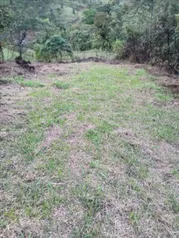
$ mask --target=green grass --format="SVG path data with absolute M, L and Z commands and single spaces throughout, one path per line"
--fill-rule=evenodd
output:
M 32 87 L 33 88 L 44 87 L 44 84 L 38 81 L 32 80 L 27 80 L 20 77 L 16 78 L 15 77 L 15 82 L 22 86 L 23 87 Z
M 50 75 L 40 81 L 28 80 L 18 77 L 13 80 L 21 85 L 32 87 L 28 98 L 24 98 L 19 105 L 26 110 L 26 117 L 14 119 L 10 124 L 4 125 L 3 130 L 11 134 L 0 141 L 2 147 L 6 152 L 0 165 L 1 173 L 2 193 L 0 225 L 6 237 L 10 237 L 11 234 L 21 237 L 34 237 L 41 233 L 43 238 L 47 236 L 58 237 L 63 236 L 76 238 L 81 237 L 147 237 L 175 237 L 178 233 L 178 174 L 179 114 L 177 108 L 170 106 L 174 99 L 171 93 L 159 86 L 144 69 L 133 70 L 128 66 L 95 65 L 86 71 L 82 69 L 78 75 L 58 77 Z M 72 67 L 78 67 L 75 63 Z M 58 88 L 63 90 L 53 90 Z
M 68 89 L 69 88 L 69 84 L 64 82 L 58 81 L 57 81 L 52 85 L 55 87 L 59 89 Z

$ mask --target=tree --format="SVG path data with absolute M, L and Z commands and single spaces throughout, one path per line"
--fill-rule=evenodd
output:
M 73 57 L 73 56 L 71 48 L 67 41 L 62 37 L 59 35 L 57 35 L 50 38 L 50 39 L 46 41 L 44 45 L 40 50 L 39 58 L 45 59 L 46 61 L 51 62 L 54 58 L 57 62 L 59 58 L 60 56 L 60 60 L 62 60 L 63 52 L 67 52 L 70 56 L 72 59 Z
M 106 48 L 110 48 L 110 42 L 109 38 L 110 28 L 110 18 L 108 14 L 103 12 L 100 12 L 96 14 L 94 23 L 96 28 L 96 33 L 97 43 L 98 47 L 105 49 Z
M 110 34 L 109 39 L 115 41 L 116 39 L 123 40 L 125 47 L 124 56 L 129 57 L 138 62 L 146 62 L 159 63 L 165 65 L 170 68 L 173 68 L 177 58 L 178 58 L 178 50 L 176 28 L 177 27 L 175 15 L 179 13 L 179 2 L 175 0 L 140 0 L 118 1 L 111 1 L 112 7 L 112 18 L 110 26 Z
M 46 19 L 50 19 L 50 14 L 52 14 L 52 12 L 48 10 L 50 9 L 49 5 L 56 1 L 55 0 L 51 1 L 45 0 L 10 0 L 6 2 L 6 6 L 10 9 L 12 19 L 11 23 L 8 28 L 10 35 L 9 39 L 11 43 L 17 47 L 20 56 L 22 56 L 23 50 L 26 44 L 28 43 L 27 38 L 29 31 L 33 32 L 36 31 L 42 30 L 47 24 L 52 22 L 52 18 L 51 21 L 46 20 Z M 53 17 L 54 22 L 55 21 L 55 17 Z
M 123 55 L 124 51 L 124 47 L 123 42 L 119 41 L 121 40 L 116 40 L 112 45 L 113 51 L 116 55 L 116 59 L 121 59 L 121 58 Z
M 2 47 L 3 43 L 4 39 L 5 39 L 7 34 L 6 35 L 6 31 L 10 24 L 12 19 L 11 16 L 9 8 L 5 5 L 0 5 L 0 58 L 1 56 L 0 62 L 3 62 L 4 61 L 3 46 Z
M 94 24 L 94 20 L 96 15 L 96 10 L 94 9 L 88 9 L 84 11 L 83 14 L 83 20 L 82 21 L 86 24 L 90 25 Z

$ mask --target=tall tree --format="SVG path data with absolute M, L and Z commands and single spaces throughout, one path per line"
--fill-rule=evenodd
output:
M 10 12 L 10 9 L 6 5 L 1 3 L 0 6 L 0 59 L 1 57 L 0 62 L 3 62 L 4 61 L 3 48 L 3 42 L 6 37 L 7 34 L 6 31 L 10 24 L 12 19 Z
M 42 30 L 44 26 L 48 25 L 50 21 L 50 14 L 52 14 L 53 13 L 49 11 L 50 7 L 56 0 L 48 1 L 50 0 L 30 0 L 32 1 L 26 0 L 8 0 L 10 1 L 6 1 L 6 7 L 10 10 L 13 21 L 11 23 L 8 28 L 10 36 L 10 41 L 18 47 L 18 50 L 21 57 L 22 55 L 23 49 L 26 42 L 27 37 L 29 31 L 35 31 Z

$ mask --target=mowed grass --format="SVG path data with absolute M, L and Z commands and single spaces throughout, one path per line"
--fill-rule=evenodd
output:
M 40 82 L 44 87 L 37 87 L 30 94 L 28 99 L 24 99 L 23 105 L 27 112 L 26 118 L 14 122 L 3 131 L 10 132 L 9 137 L 1 140 L 2 147 L 4 152 L 1 161 L 1 211 L 0 225 L 2 232 L 2 237 L 71 237 L 78 238 L 107 237 L 179 237 L 179 192 L 178 188 L 179 176 L 178 150 L 179 142 L 179 110 L 173 106 L 175 100 L 170 92 L 157 85 L 157 81 L 143 70 L 139 69 L 132 69 L 128 66 L 95 65 L 89 70 L 76 75 L 57 79 L 50 76 L 48 85 Z
M 46 86 L 41 82 L 36 80 L 29 80 L 25 79 L 22 77 L 15 77 L 13 80 L 13 81 L 23 87 L 28 87 L 37 88 Z

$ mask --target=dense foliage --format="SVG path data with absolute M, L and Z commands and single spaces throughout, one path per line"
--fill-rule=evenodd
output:
M 112 0 L 107 4 L 93 4 L 93 13 L 96 12 L 94 19 L 94 24 L 95 38 L 92 34 L 88 41 L 94 40 L 92 47 L 96 47 L 109 50 L 113 49 L 113 50 L 117 49 L 116 53 L 118 57 L 128 58 L 133 62 L 143 63 L 144 62 L 150 62 L 154 64 L 161 64 L 173 69 L 177 70 L 179 47 L 179 34 L 177 28 L 177 24 L 179 9 L 179 1 L 173 0 L 168 0 L 164 1 L 160 0 L 134 0 L 128 1 Z M 122 46 L 119 54 L 119 48 L 114 47 L 116 41 Z M 88 14 L 92 12 L 91 5 Z M 92 19 L 92 14 L 90 16 Z
M 83 51 L 93 49 L 98 49 L 110 51 L 115 53 L 117 58 L 127 58 L 134 62 L 142 63 L 147 62 L 164 65 L 171 69 L 178 71 L 179 55 L 179 0 L 111 0 L 107 1 L 87 0 L 54 0 L 50 1 L 34 0 L 30 1 L 26 0 L 11 0 L 2 2 L 0 6 L 0 29 L 1 37 L 7 30 L 9 34 L 5 41 L 10 43 L 18 48 L 19 53 L 22 54 L 25 46 L 33 48 L 40 44 L 40 49 L 47 49 L 47 41 L 56 35 L 61 36 L 66 42 L 71 44 L 73 50 Z M 59 48 L 61 47 L 61 43 L 59 43 Z
M 58 36 L 54 36 L 45 42 L 45 44 L 41 46 L 40 45 L 36 46 L 36 55 L 38 59 L 41 59 L 46 61 L 49 62 L 54 61 L 52 60 L 59 61 L 59 60 L 61 61 L 63 56 L 63 52 L 69 53 L 68 54 L 72 59 L 73 57 L 72 51 L 70 46 L 66 41 L 65 39 L 60 36 L 56 35 Z

